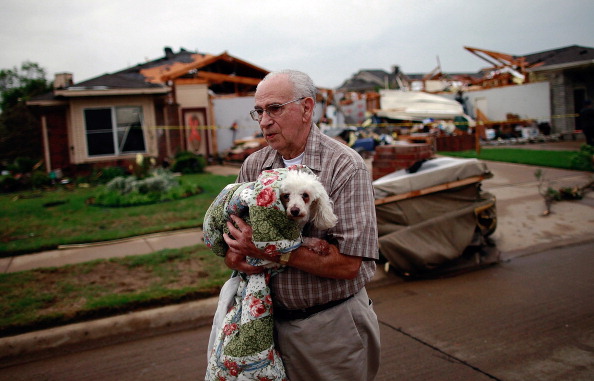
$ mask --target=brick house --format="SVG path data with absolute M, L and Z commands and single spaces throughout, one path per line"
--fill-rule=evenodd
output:
M 237 96 L 254 94 L 257 83 L 269 72 L 261 68 L 225 53 L 214 55 L 192 52 L 182 49 L 177 54 L 166 46 L 163 57 L 113 73 L 107 74 L 75 84 L 70 73 L 56 74 L 53 92 L 32 99 L 28 104 L 39 118 L 44 150 L 44 156 L 47 172 L 58 168 L 66 173 L 111 165 L 125 166 L 139 154 L 156 158 L 160 162 L 171 159 L 177 151 L 191 151 L 211 159 L 217 155 L 216 124 L 211 99 L 216 96 Z
M 594 48 L 575 45 L 524 55 L 526 62 L 535 67 L 528 69 L 531 82 L 550 82 L 550 92 L 551 114 L 557 116 L 552 120 L 553 130 L 557 132 L 566 132 L 578 129 L 577 120 L 572 116 L 580 112 L 586 99 L 594 100 Z

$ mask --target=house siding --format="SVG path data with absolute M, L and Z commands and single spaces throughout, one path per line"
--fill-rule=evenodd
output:
M 205 84 L 193 84 L 189 85 L 176 85 L 175 89 L 176 91 L 176 100 L 178 105 L 182 108 L 196 108 L 201 107 L 206 108 L 209 106 L 208 93 L 208 86 Z

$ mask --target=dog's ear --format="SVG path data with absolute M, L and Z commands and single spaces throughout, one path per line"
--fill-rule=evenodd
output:
M 332 203 L 321 183 L 316 183 L 315 188 L 315 192 L 316 196 L 311 205 L 311 209 L 312 216 L 311 221 L 317 229 L 324 230 L 328 229 L 336 225 L 338 219 L 334 212 Z

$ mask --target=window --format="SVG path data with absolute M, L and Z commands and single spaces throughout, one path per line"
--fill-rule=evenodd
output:
M 143 120 L 141 107 L 131 107 L 98 108 L 96 109 L 84 109 L 84 115 L 87 144 L 88 156 L 115 155 L 146 152 L 143 130 L 142 126 Z

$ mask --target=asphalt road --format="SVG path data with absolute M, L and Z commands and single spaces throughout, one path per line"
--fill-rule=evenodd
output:
M 377 380 L 405 380 L 409 381 L 454 380 L 474 381 L 489 380 L 594 380 L 594 241 L 585 244 L 542 251 L 535 254 L 515 258 L 492 267 L 447 278 L 404 282 L 397 278 L 370 290 L 380 322 L 382 334 L 382 363 Z M 205 351 L 210 327 L 185 327 L 179 331 L 173 326 L 167 333 L 141 338 L 120 337 L 119 342 L 97 343 L 92 347 L 75 347 L 50 353 L 42 358 L 20 358 L 16 364 L 0 366 L 0 380 L 20 381 L 116 380 L 120 381 L 165 380 L 192 380 L 203 379 L 206 362 Z

